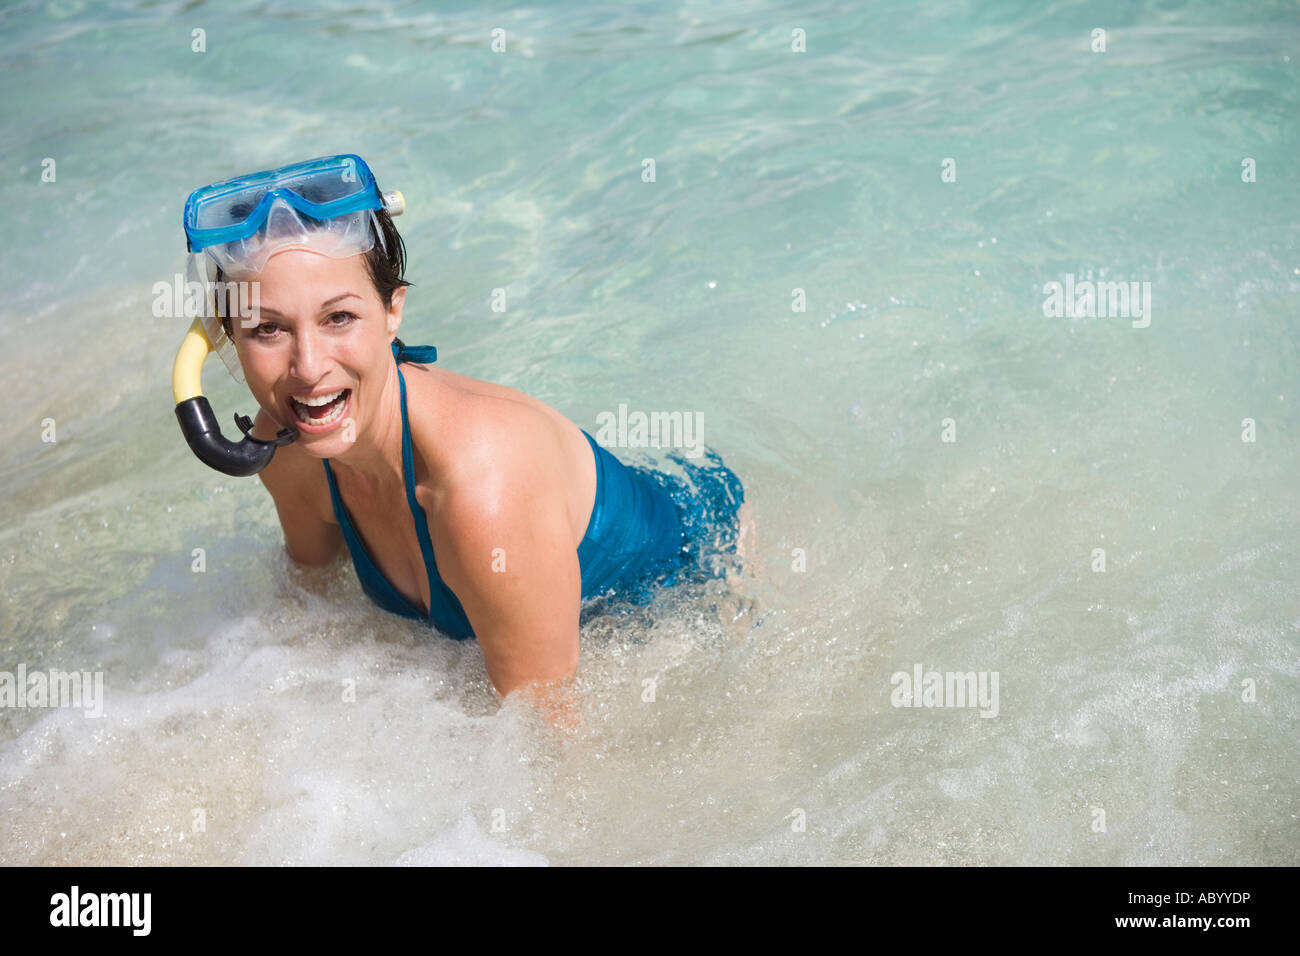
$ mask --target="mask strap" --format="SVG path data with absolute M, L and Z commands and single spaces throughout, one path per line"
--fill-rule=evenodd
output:
M 376 214 L 372 209 L 370 215 L 378 240 L 385 255 L 387 258 L 388 252 L 386 242 Z

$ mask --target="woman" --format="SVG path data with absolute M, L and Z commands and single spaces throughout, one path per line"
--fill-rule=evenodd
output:
M 390 217 L 403 209 L 400 194 L 381 194 L 360 157 L 344 154 L 207 186 L 190 196 L 185 219 L 190 251 L 210 258 L 219 281 L 255 282 L 258 294 L 252 316 L 220 319 L 259 410 L 251 436 L 268 441 L 287 428 L 298 434 L 259 472 L 277 507 L 290 557 L 305 565 L 325 565 L 347 546 L 366 594 L 388 611 L 422 620 L 457 639 L 478 638 L 492 684 L 502 696 L 525 684 L 563 679 L 574 673 L 579 657 L 578 625 L 581 600 L 613 592 L 644 602 L 651 584 L 674 582 L 681 572 L 720 574 L 716 558 L 734 553 L 742 483 L 715 455 L 701 467 L 677 457 L 692 481 L 624 465 L 567 418 L 529 395 L 433 366 L 433 348 L 404 346 L 399 337 L 406 295 L 404 245 Z

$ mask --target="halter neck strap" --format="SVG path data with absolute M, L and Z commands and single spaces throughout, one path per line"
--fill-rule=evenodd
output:
M 392 352 L 396 362 L 400 364 L 405 361 L 413 362 L 422 364 L 427 363 L 433 363 L 437 361 L 437 351 L 435 346 L 406 346 L 400 338 L 395 338 L 391 345 Z

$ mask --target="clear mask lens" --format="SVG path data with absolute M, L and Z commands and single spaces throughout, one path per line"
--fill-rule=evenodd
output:
M 315 220 L 301 213 L 282 199 L 275 199 L 263 228 L 248 238 L 224 244 L 211 246 L 204 250 L 221 268 L 226 275 L 236 279 L 247 278 L 261 272 L 274 253 L 288 246 L 301 246 L 334 258 L 343 258 L 368 252 L 374 246 L 374 233 L 379 229 L 372 210 L 361 210 L 323 221 Z

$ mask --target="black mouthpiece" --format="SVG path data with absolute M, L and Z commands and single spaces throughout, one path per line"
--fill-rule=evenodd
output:
M 297 432 L 291 429 L 281 429 L 276 438 L 268 441 L 256 438 L 249 434 L 253 423 L 245 416 L 236 415 L 235 421 L 245 437 L 238 442 L 232 442 L 223 436 L 206 396 L 200 395 L 177 403 L 175 409 L 182 431 L 191 449 L 202 462 L 225 474 L 238 477 L 247 477 L 258 473 L 269 463 L 277 447 L 290 443 L 297 437 Z

